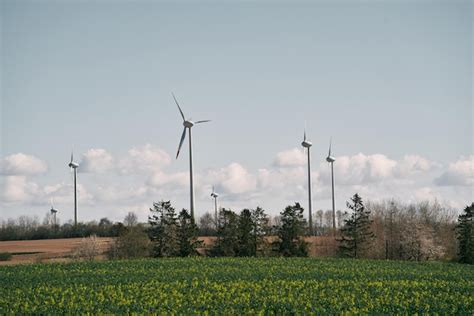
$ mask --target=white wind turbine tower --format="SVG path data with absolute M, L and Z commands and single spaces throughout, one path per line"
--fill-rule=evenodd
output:
M 53 205 L 53 201 L 51 198 L 51 206 L 50 213 L 53 218 L 53 227 L 55 227 L 57 223 L 56 214 L 59 211 L 55 209 Z
M 335 159 L 332 155 L 331 157 L 332 138 L 330 138 L 330 141 L 328 155 L 326 159 L 326 160 L 331 166 L 331 174 L 332 194 L 332 211 L 333 229 L 333 233 L 335 237 L 336 235 L 336 222 L 335 217 L 336 219 L 335 200 L 335 195 L 334 174 L 334 165 Z
M 212 190 L 211 197 L 214 198 L 215 210 L 215 218 L 216 230 L 218 227 L 218 214 L 217 199 L 219 195 L 215 192 L 214 186 L 213 185 Z
M 312 145 L 312 143 L 306 139 L 306 128 L 304 131 L 304 139 L 302 143 L 301 144 L 303 147 L 307 149 L 307 153 L 308 175 L 308 200 L 309 218 L 308 216 L 309 222 L 309 235 L 312 236 L 313 234 L 312 212 L 312 192 L 311 171 L 311 163 L 310 148 Z
M 186 129 L 188 129 L 189 137 L 189 153 L 190 175 L 190 211 L 192 220 L 194 221 L 194 211 L 195 207 L 194 198 L 193 170 L 192 141 L 192 135 L 191 130 L 194 125 L 207 122 L 211 120 L 202 120 L 194 122 L 190 119 L 186 120 L 182 110 L 176 98 L 173 93 L 172 95 L 175 102 L 178 107 L 180 113 L 183 120 L 183 125 L 184 127 L 177 153 L 176 158 L 177 159 L 179 155 L 181 147 L 184 141 L 186 134 Z
M 73 152 L 71 152 L 71 160 L 69 164 L 67 165 L 70 167 L 74 174 L 74 224 L 76 227 L 77 223 L 77 169 L 79 166 L 79 164 L 75 162 L 74 161 L 73 156 Z

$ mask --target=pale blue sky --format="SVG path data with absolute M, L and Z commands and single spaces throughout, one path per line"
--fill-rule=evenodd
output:
M 212 123 L 196 127 L 194 132 L 196 170 L 223 168 L 233 162 L 241 163 L 251 174 L 273 165 L 277 153 L 299 146 L 305 119 L 313 144 L 314 164 L 324 160 L 330 134 L 335 139 L 335 155 L 382 154 L 397 161 L 408 154 L 415 154 L 448 168 L 449 164 L 473 154 L 472 67 L 472 1 L 408 1 L 283 3 L 236 2 L 221 4 L 214 2 L 193 3 L 82 1 L 2 1 L 1 5 L 1 156 L 5 157 L 17 153 L 32 155 L 46 162 L 49 170 L 31 180 L 41 186 L 70 181 L 66 166 L 71 146 L 75 148 L 78 158 L 90 148 L 101 148 L 115 156 L 124 156 L 130 148 L 149 144 L 166 151 L 173 159 L 182 129 L 179 115 L 171 97 L 172 91 L 176 94 L 186 115 L 196 119 L 213 119 Z M 109 183 L 131 181 L 138 186 L 146 180 L 102 174 L 83 176 L 84 181 Z M 11 217 L 19 212 L 42 215 L 41 207 L 23 203 L 10 203 L 6 214 Z M 187 172 L 187 149 L 180 158 L 166 166 L 167 173 Z M 444 169 L 439 169 L 419 187 L 427 187 Z M 187 187 L 183 186 L 175 195 L 186 197 Z M 152 204 L 153 197 L 135 202 Z M 439 200 L 452 199 L 440 193 Z M 112 204 L 107 207 L 110 217 Z M 320 207 L 328 207 L 326 200 Z

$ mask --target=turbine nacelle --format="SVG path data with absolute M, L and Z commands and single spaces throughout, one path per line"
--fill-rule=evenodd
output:
M 184 122 L 183 120 L 183 125 L 185 128 L 189 128 L 193 127 L 195 123 L 193 121 L 189 120 L 185 120 Z
M 53 214 L 57 213 L 59 211 L 53 208 L 51 208 L 50 212 Z
M 304 140 L 301 144 L 303 147 L 308 148 L 312 146 L 312 143 L 310 141 Z
M 211 192 L 211 197 L 216 198 L 219 196 L 217 193 L 213 192 L 212 194 Z
M 329 155 L 326 159 L 327 162 L 330 163 L 334 162 L 336 159 L 334 157 L 330 156 Z

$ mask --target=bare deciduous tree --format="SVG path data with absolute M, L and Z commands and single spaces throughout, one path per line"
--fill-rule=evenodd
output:
M 137 225 L 138 224 L 138 220 L 137 215 L 133 212 L 128 212 L 124 219 L 124 225 L 128 227 L 132 227 Z

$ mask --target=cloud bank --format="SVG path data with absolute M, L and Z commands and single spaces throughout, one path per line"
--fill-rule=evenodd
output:
M 83 153 L 79 169 L 83 174 L 79 182 L 80 209 L 90 209 L 83 216 L 94 218 L 105 216 L 114 218 L 131 210 L 141 210 L 142 218 L 145 217 L 152 202 L 161 199 L 176 201 L 179 207 L 188 207 L 189 193 L 189 170 L 170 171 L 171 158 L 167 152 L 149 144 L 133 147 L 122 156 L 114 155 L 103 148 L 92 148 Z M 334 165 L 338 209 L 344 209 L 345 201 L 357 191 L 365 198 L 373 200 L 389 198 L 398 198 L 408 202 L 435 199 L 454 207 L 460 207 L 472 198 L 472 187 L 474 183 L 474 156 L 463 157 L 445 166 L 416 154 L 407 155 L 397 160 L 382 154 L 359 154 L 338 156 Z M 195 187 L 198 210 L 204 211 L 210 204 L 209 196 L 212 185 L 220 194 L 220 200 L 223 206 L 235 208 L 250 207 L 261 205 L 269 208 L 271 213 L 277 213 L 288 203 L 299 201 L 305 203 L 307 198 L 306 157 L 302 149 L 292 148 L 276 154 L 273 163 L 253 171 L 236 162 L 221 167 L 195 171 Z M 70 210 L 73 190 L 67 175 L 61 183 L 48 183 L 47 176 L 41 177 L 46 184 L 38 184 L 39 176 L 48 171 L 47 163 L 36 157 L 19 153 L 1 159 L 1 196 L 0 204 L 21 207 L 46 206 L 52 198 L 60 209 Z M 313 202 L 316 208 L 328 208 L 330 204 L 330 170 L 327 162 L 316 163 L 318 157 L 313 157 Z

